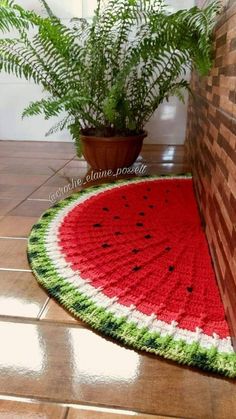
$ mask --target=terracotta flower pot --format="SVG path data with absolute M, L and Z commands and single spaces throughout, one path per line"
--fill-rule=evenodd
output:
M 81 135 L 82 151 L 85 158 L 90 165 L 94 169 L 99 169 L 114 170 L 120 168 L 128 167 L 132 165 L 136 160 L 142 148 L 143 140 L 146 136 L 146 132 L 136 136 L 118 137 L 120 136 L 106 137 L 101 137 Z

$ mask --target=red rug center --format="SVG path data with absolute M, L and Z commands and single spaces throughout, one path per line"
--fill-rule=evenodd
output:
M 74 208 L 65 218 L 60 228 L 60 245 L 67 261 L 71 264 L 72 269 L 79 272 L 81 277 L 89 280 L 94 287 L 101 287 L 103 293 L 110 297 L 116 297 L 120 304 L 128 306 L 132 304 L 141 312 L 148 315 L 155 313 L 159 319 L 168 322 L 177 320 L 179 327 L 194 331 L 196 327 L 202 328 L 205 334 L 212 335 L 213 331 L 223 338 L 229 335 L 228 326 L 225 320 L 224 309 L 220 298 L 205 236 L 202 230 L 191 179 L 162 179 L 129 184 L 118 188 L 113 188 L 92 197 Z

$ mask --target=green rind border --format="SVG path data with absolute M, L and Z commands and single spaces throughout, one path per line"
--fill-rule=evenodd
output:
M 148 178 L 155 179 L 166 178 L 191 177 L 190 173 L 185 173 L 180 175 L 162 176 L 144 176 L 144 177 L 111 182 L 110 183 L 91 187 L 74 194 L 67 198 L 60 201 L 46 211 L 44 213 L 39 220 L 33 227 L 29 236 L 27 254 L 32 270 L 38 281 L 43 287 L 47 289 L 49 295 L 54 298 L 76 317 L 78 317 L 100 333 L 118 340 L 123 343 L 135 349 L 153 353 L 169 360 L 176 361 L 180 364 L 197 367 L 203 370 L 220 374 L 232 378 L 236 378 L 236 354 L 220 353 L 214 347 L 210 349 L 203 348 L 197 343 L 189 344 L 182 340 L 175 340 L 170 336 L 161 337 L 157 332 L 150 332 L 147 327 L 143 328 L 138 328 L 135 323 L 130 322 L 124 317 L 119 318 L 98 306 L 88 297 L 63 278 L 59 276 L 46 252 L 44 241 L 45 234 L 50 223 L 60 210 L 68 205 L 83 195 L 89 194 L 92 192 L 101 191 L 107 186 L 112 184 L 116 185 L 127 184 L 132 182 L 143 181 Z

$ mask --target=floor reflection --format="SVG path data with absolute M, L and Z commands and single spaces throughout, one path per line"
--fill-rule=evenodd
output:
M 82 329 L 76 333 L 75 334 L 73 329 L 68 331 L 75 372 L 79 375 L 89 375 L 95 377 L 99 377 L 99 381 L 107 381 L 111 382 L 118 381 L 126 381 L 130 382 L 136 380 L 139 373 L 140 357 L 135 351 L 122 348 L 118 345 L 108 341 L 92 332 Z
M 171 147 L 171 146 L 167 148 L 166 149 L 163 154 L 162 156 L 162 160 L 165 161 L 173 161 L 174 159 L 175 151 L 175 147 Z
M 0 296 L 0 308 L 1 312 L 5 315 L 12 315 L 12 313 L 20 313 L 21 316 L 26 316 L 39 311 L 40 306 L 37 302 L 33 302 L 22 297 L 15 297 L 7 296 L 3 295 L 5 296 Z
M 45 355 L 45 351 L 44 342 L 41 338 L 35 325 L 3 322 L 0 325 L 0 336 L 4 336 L 4 339 L 1 339 L 0 352 L 0 370 L 9 369 L 19 374 L 30 375 L 33 373 L 41 373 L 44 367 Z

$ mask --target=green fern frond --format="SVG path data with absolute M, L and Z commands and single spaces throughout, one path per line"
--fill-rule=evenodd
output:
M 65 117 L 60 121 L 54 125 L 49 129 L 45 135 L 46 137 L 51 135 L 59 131 L 62 131 L 67 128 L 72 124 L 74 123 L 75 118 L 70 116 L 71 115 L 68 115 Z
M 45 0 L 39 0 L 39 1 L 44 9 L 47 13 L 47 15 L 51 18 L 56 18 L 55 14 L 52 11 L 48 4 Z
M 88 99 L 80 96 L 75 96 L 72 92 L 67 94 L 60 99 L 50 98 L 44 99 L 44 98 L 39 101 L 32 102 L 23 112 L 22 117 L 29 116 L 33 116 L 38 115 L 44 113 L 45 119 L 49 119 L 51 117 L 58 116 L 61 112 L 66 111 L 70 112 L 72 115 L 78 113 L 83 104 Z
M 23 116 L 43 114 L 46 119 L 63 114 L 63 119 L 48 132 L 48 134 L 68 127 L 78 147 L 81 131 L 91 129 L 101 132 L 110 132 L 128 134 L 142 131 L 146 122 L 161 103 L 172 95 L 176 95 L 180 100 L 184 100 L 183 89 L 189 89 L 189 84 L 184 78 L 187 69 L 194 67 L 202 74 L 207 74 L 212 64 L 212 33 L 217 15 L 220 9 L 220 1 L 213 1 L 205 8 L 194 7 L 188 10 L 181 10 L 175 13 L 169 13 L 164 0 L 109 0 L 105 2 L 99 1 L 92 22 L 86 22 L 82 19 L 76 18 L 72 19 L 69 25 L 65 25 L 51 10 L 46 0 L 39 0 L 47 13 L 45 18 L 34 12 L 23 8 L 12 0 L 0 0 L 0 31 L 4 33 L 15 29 L 19 35 L 14 39 L 4 38 L 0 40 L 0 70 L 34 82 L 40 85 L 47 94 L 46 98 L 30 104 L 24 111 Z

